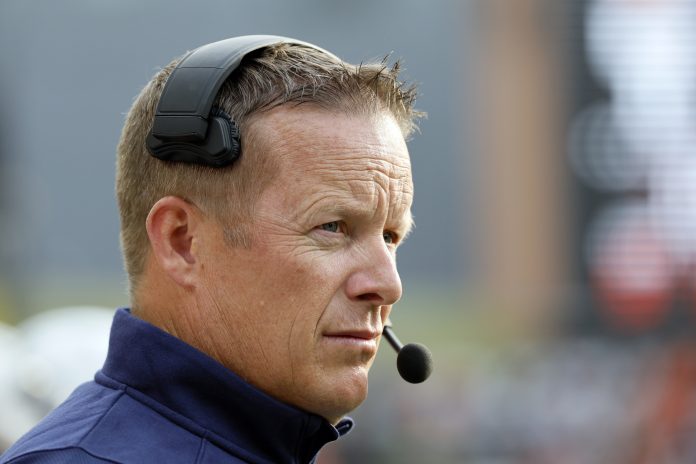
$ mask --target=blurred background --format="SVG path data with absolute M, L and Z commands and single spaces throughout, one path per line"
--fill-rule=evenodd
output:
M 625 464 L 696 463 L 696 233 L 696 0 L 352 0 L 261 0 L 257 2 L 160 0 L 0 0 L 0 319 L 0 450 L 14 441 L 102 365 L 112 310 L 128 303 L 118 244 L 118 219 L 113 190 L 114 154 L 124 116 L 137 92 L 159 68 L 188 49 L 231 36 L 258 33 L 285 35 L 313 42 L 354 63 L 388 55 L 405 60 L 405 78 L 420 84 L 419 108 L 429 113 L 410 145 L 416 190 L 414 210 L 417 227 L 398 257 L 406 294 L 392 316 L 402 341 L 429 344 L 437 363 L 432 378 L 420 385 L 408 385 L 397 376 L 394 353 L 383 347 L 372 372 L 369 398 L 353 415 L 358 425 L 350 437 L 325 448 L 320 463 Z

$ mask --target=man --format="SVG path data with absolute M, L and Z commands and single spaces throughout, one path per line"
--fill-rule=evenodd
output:
M 148 151 L 148 138 L 163 89 L 179 60 L 159 72 L 139 95 L 128 114 L 118 149 L 116 188 L 121 216 L 121 241 L 131 289 L 131 308 L 118 310 L 113 322 L 108 358 L 93 382 L 85 384 L 0 459 L 0 463 L 136 463 L 311 462 L 324 444 L 340 437 L 353 426 L 344 415 L 359 405 L 367 395 L 368 377 L 391 306 L 402 296 L 394 253 L 411 228 L 412 179 L 405 139 L 414 129 L 414 91 L 398 82 L 398 66 L 346 64 L 327 52 L 307 44 L 282 42 L 269 45 L 249 54 L 218 91 L 213 111 L 235 122 L 241 135 L 241 156 L 232 164 L 221 168 L 155 158 Z

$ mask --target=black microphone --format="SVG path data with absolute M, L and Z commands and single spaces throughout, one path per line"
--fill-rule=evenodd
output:
M 399 340 L 394 333 L 391 326 L 385 324 L 383 334 L 389 343 L 397 353 L 397 369 L 402 378 L 408 382 L 413 383 L 420 383 L 426 380 L 430 375 L 432 371 L 432 355 L 428 348 L 423 345 L 416 343 L 411 343 L 404 346 Z

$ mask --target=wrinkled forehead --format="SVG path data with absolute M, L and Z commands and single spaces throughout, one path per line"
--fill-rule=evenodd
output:
M 303 105 L 283 105 L 261 114 L 251 122 L 250 127 L 256 141 L 261 142 L 263 151 L 275 153 L 282 164 L 292 163 L 301 166 L 319 163 L 332 166 L 353 162 L 354 155 L 361 155 L 372 162 L 370 167 L 397 175 L 410 175 L 411 166 L 408 152 L 402 132 L 395 118 L 386 111 L 364 114 L 350 114 L 335 112 L 309 104 Z
M 364 115 L 349 115 L 308 107 L 297 107 L 270 112 L 256 124 L 257 137 L 263 131 L 263 144 L 268 156 L 274 157 L 279 164 L 279 180 L 287 189 L 301 189 L 304 196 L 333 197 L 351 197 L 385 203 L 390 209 L 409 210 L 412 200 L 413 188 L 409 155 L 402 133 L 395 119 L 387 113 Z

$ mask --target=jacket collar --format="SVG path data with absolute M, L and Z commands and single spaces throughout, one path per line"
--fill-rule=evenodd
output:
M 119 383 L 126 392 L 135 396 L 142 396 L 161 413 L 167 415 L 181 425 L 195 433 L 204 433 L 219 445 L 233 454 L 244 454 L 243 459 L 253 457 L 262 461 L 298 463 L 310 462 L 322 446 L 349 432 L 354 424 L 350 418 L 346 418 L 335 427 L 323 418 L 283 403 L 257 389 L 207 355 L 151 324 L 133 316 L 128 309 L 119 309 L 115 315 L 111 331 L 107 359 L 96 380 L 101 383 Z

